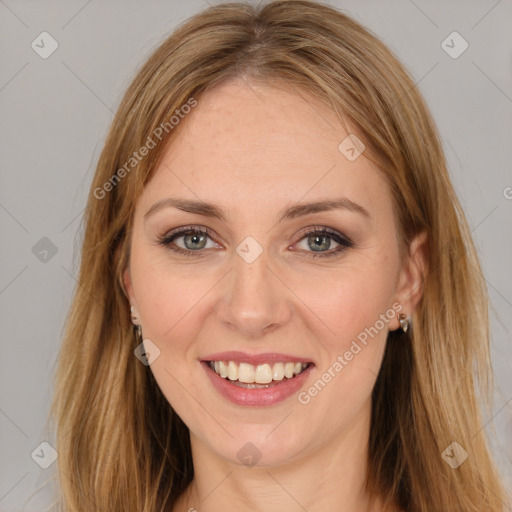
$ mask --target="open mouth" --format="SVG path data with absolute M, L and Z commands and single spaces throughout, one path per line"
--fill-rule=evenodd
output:
M 264 389 L 275 386 L 293 379 L 313 366 L 313 363 L 289 362 L 286 363 L 280 362 L 269 364 L 252 365 L 248 363 L 237 363 L 233 361 L 204 361 L 212 371 L 216 373 L 219 377 L 224 379 L 236 386 L 248 389 Z

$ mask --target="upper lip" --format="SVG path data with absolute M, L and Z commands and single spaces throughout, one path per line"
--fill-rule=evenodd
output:
M 219 352 L 207 355 L 201 358 L 202 361 L 232 361 L 239 364 L 243 362 L 254 365 L 265 364 L 263 363 L 273 364 L 277 362 L 312 363 L 311 359 L 309 359 L 293 355 L 289 355 L 280 353 L 272 353 L 250 354 L 238 351 L 228 351 L 224 352 Z

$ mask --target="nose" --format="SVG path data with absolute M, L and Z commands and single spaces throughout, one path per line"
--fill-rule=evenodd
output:
M 234 330 L 245 337 L 254 339 L 259 338 L 284 326 L 289 322 L 292 310 L 291 301 L 291 291 L 286 286 L 276 271 L 269 267 L 269 262 L 264 251 L 255 261 L 249 263 L 237 255 L 234 256 L 234 266 L 224 281 L 221 298 L 217 306 L 217 318 L 229 329 Z

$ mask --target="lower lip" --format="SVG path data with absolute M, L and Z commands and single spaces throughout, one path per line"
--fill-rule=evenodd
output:
M 278 384 L 265 388 L 261 388 L 249 389 L 232 384 L 229 380 L 221 377 L 210 367 L 208 362 L 202 361 L 201 363 L 213 385 L 219 393 L 232 402 L 238 405 L 251 406 L 269 406 L 283 401 L 298 391 L 303 385 L 314 365 L 310 364 L 305 370 L 298 375 L 290 379 L 285 378 Z

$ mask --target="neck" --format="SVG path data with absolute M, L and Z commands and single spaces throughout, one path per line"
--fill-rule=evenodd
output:
M 313 450 L 297 454 L 294 459 L 280 465 L 261 467 L 256 465 L 252 467 L 236 464 L 213 451 L 191 432 L 191 442 L 194 466 L 194 478 L 188 489 L 180 498 L 174 507 L 172 512 L 211 512 L 236 508 L 247 512 L 292 510 L 314 512 L 333 510 L 341 512 L 379 512 L 383 510 L 380 501 L 376 500 L 370 510 L 368 494 L 365 489 L 370 412 L 369 406 L 354 423 L 329 442 Z

